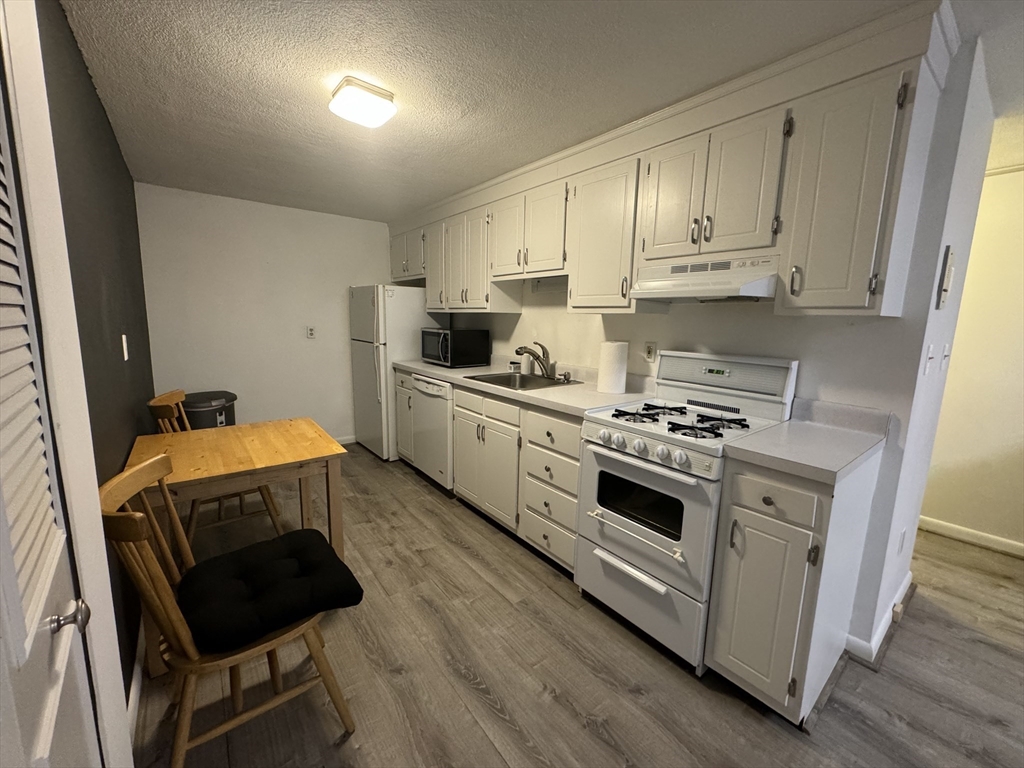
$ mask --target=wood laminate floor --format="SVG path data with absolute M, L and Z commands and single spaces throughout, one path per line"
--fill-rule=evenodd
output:
M 596 604 L 580 597 L 570 577 L 487 519 L 437 490 L 403 463 L 385 463 L 355 445 L 343 460 L 346 560 L 366 589 L 360 606 L 332 613 L 323 623 L 327 649 L 358 726 L 348 743 L 336 744 L 343 729 L 321 686 L 188 754 L 188 766 L 496 766 L 897 766 L 1024 766 L 1024 562 L 927 533 L 919 534 L 913 569 L 918 588 L 878 673 L 857 664 L 848 664 L 809 736 L 712 672 L 698 679 L 686 663 L 668 656 Z M 145 680 L 136 735 L 136 764 L 145 768 L 167 765 L 174 722 L 168 680 Z M 199 532 L 195 550 L 199 559 L 273 534 L 266 517 Z M 202 679 L 193 733 L 230 716 L 227 673 Z M 247 706 L 270 696 L 269 671 L 262 660 L 243 669 Z M 281 665 L 294 680 L 310 673 L 311 665 L 300 642 L 282 651 Z M 298 487 L 285 485 L 274 488 L 290 528 L 298 527 Z M 319 524 L 323 526 L 323 486 L 313 486 Z

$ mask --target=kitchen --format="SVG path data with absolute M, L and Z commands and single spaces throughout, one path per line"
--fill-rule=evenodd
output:
M 365 603 L 332 616 L 323 629 L 359 729 L 344 746 L 321 743 L 336 724 L 301 698 L 243 728 L 252 735 L 265 723 L 267 743 L 238 731 L 190 751 L 187 764 L 234 764 L 225 743 L 252 762 L 286 762 L 289 729 L 308 729 L 300 761 L 344 762 L 346 749 L 363 749 L 369 764 L 640 763 L 869 762 L 882 754 L 843 720 L 843 706 L 872 708 L 873 697 L 851 702 L 851 685 L 874 691 L 899 640 L 920 573 L 911 561 L 993 122 L 983 48 L 962 35 L 950 3 L 895 6 L 699 89 L 551 147 L 468 175 L 463 170 L 376 216 L 363 214 L 381 179 L 325 208 L 321 173 L 288 196 L 259 193 L 259 169 L 232 191 L 169 166 L 138 174 L 139 148 L 131 150 L 147 340 L 155 389 L 237 387 L 242 421 L 310 416 L 349 451 L 343 470 L 348 564 L 364 586 Z M 143 125 L 114 92 L 113 62 L 95 47 L 111 35 L 109 7 L 96 14 L 73 0 L 63 5 L 120 143 Z M 136 754 L 160 760 L 170 736 L 159 722 L 172 693 L 156 679 L 141 681 Z M 385 102 L 401 124 L 406 94 L 350 79 L 330 83 L 336 97 L 348 85 Z M 964 757 L 948 744 L 941 758 L 908 752 L 906 761 L 935 764 Z M 395 716 L 409 719 L 422 742 L 381 725 Z M 281 486 L 283 512 L 293 517 L 303 491 Z M 1011 764 L 1020 741 L 1011 733 L 996 761 Z M 746 729 L 750 739 L 727 745 L 722 726 Z M 884 708 L 913 707 L 899 693 Z M 605 736 L 581 738 L 579 722 Z

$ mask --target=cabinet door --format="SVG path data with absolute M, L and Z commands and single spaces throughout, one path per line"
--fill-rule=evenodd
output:
M 413 392 L 405 388 L 399 387 L 396 390 L 397 432 L 397 445 L 399 455 L 409 461 L 414 461 L 413 434 Z
M 448 309 L 465 307 L 466 250 L 467 242 L 467 217 L 464 213 L 445 220 L 444 241 L 445 302 Z
M 844 308 L 866 307 L 869 300 L 869 281 L 873 274 L 897 116 L 897 94 L 904 73 L 890 72 L 833 88 L 793 105 L 794 126 L 786 186 L 793 199 L 791 220 L 783 223 L 792 230 L 788 264 L 781 278 L 786 281 L 783 306 L 809 308 Z
M 726 125 L 711 133 L 701 238 L 701 254 L 771 246 L 773 242 L 772 221 L 776 215 L 784 138 L 785 107 Z
M 445 308 L 444 295 L 445 278 L 444 273 L 444 222 L 437 222 L 424 228 L 423 252 L 426 271 L 425 279 L 426 301 L 426 309 L 442 310 Z
M 709 134 L 704 133 L 679 141 L 652 152 L 647 156 L 646 199 L 644 211 L 641 254 L 643 259 L 648 260 L 694 255 L 699 251 L 708 152 Z
M 524 269 L 526 273 L 558 271 L 564 268 L 566 209 L 566 182 L 557 181 L 529 191 L 525 194 Z
M 423 277 L 425 273 L 424 238 L 423 230 L 415 230 L 406 234 L 406 277 L 410 278 L 417 277 Z
M 472 308 L 487 308 L 488 268 L 487 253 L 489 233 L 486 208 L 481 207 L 466 215 L 466 245 L 464 278 L 465 306 Z
M 397 280 L 407 278 L 406 249 L 406 235 L 402 234 L 391 238 L 390 243 L 390 267 L 392 280 Z
M 623 307 L 629 305 L 628 290 L 631 270 L 637 196 L 638 157 L 599 168 L 570 180 L 570 197 L 567 215 L 566 247 L 572 260 L 569 303 L 573 307 Z
M 486 484 L 481 490 L 482 508 L 504 524 L 514 529 L 518 498 L 519 456 L 518 438 L 520 430 L 486 418 L 482 422 L 481 476 L 486 479 Z
M 481 418 L 457 408 L 454 413 L 454 490 L 457 495 L 476 505 L 480 505 L 482 451 Z
M 488 236 L 488 258 L 493 277 L 523 273 L 525 195 L 517 195 L 489 206 L 490 220 Z
M 711 599 L 714 621 L 711 649 L 712 665 L 725 668 L 777 701 L 785 703 L 792 672 L 808 565 L 808 552 L 812 539 L 811 533 L 770 517 L 733 505 L 720 516 L 718 553 L 715 560 Z

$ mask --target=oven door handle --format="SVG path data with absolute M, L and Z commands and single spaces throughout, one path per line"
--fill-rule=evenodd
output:
M 682 555 L 681 549 L 677 548 L 670 550 L 665 549 L 654 544 L 642 537 L 604 518 L 602 514 L 601 510 L 592 510 L 587 512 L 587 515 L 595 519 L 600 523 L 607 525 L 620 531 L 636 539 L 654 549 L 670 557 L 681 565 L 685 565 L 686 561 Z
M 614 568 L 631 577 L 637 581 L 658 594 L 664 596 L 667 592 L 667 587 L 656 580 L 652 578 L 625 562 L 599 548 L 595 548 L 592 553 L 601 560 Z
M 689 486 L 695 486 L 699 485 L 698 479 L 677 470 L 667 469 L 647 461 L 633 458 L 627 454 L 603 448 L 592 444 L 587 447 L 597 455 L 608 457 L 640 469 L 646 470 Z

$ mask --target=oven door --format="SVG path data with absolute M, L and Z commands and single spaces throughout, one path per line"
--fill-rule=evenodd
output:
M 625 561 L 698 601 L 705 602 L 708 596 L 721 483 L 702 479 L 588 443 L 581 460 L 578 533 Z

